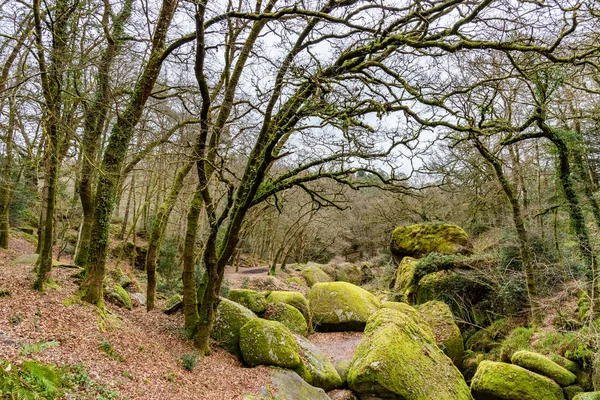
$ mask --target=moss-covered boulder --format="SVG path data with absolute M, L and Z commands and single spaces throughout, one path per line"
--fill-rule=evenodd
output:
M 264 295 L 254 290 L 246 289 L 230 289 L 227 295 L 227 298 L 246 307 L 255 313 L 260 314 L 264 312 L 267 303 Z
M 572 400 L 577 394 L 582 393 L 584 392 L 583 388 L 577 385 L 572 385 L 563 388 L 563 392 L 566 399 L 567 400 Z
M 342 386 L 345 387 L 347 386 L 347 378 L 348 372 L 352 364 L 352 360 L 340 360 L 335 364 L 335 368 L 342 381 Z
M 394 285 L 394 290 L 398 297 L 405 302 L 412 302 L 416 293 L 417 284 L 418 282 L 416 278 L 416 266 L 418 261 L 414 258 L 410 257 L 404 257 L 397 268 Z
M 308 325 L 302 313 L 296 308 L 288 304 L 281 302 L 267 303 L 263 317 L 266 319 L 280 322 L 293 332 L 303 336 L 306 336 L 308 332 Z
M 379 300 L 372 294 L 364 289 L 346 282 L 332 282 L 330 283 L 318 283 L 314 285 L 308 293 L 307 297 L 310 305 L 313 322 L 317 329 L 324 331 L 362 331 L 369 317 L 380 308 L 381 304 Z
M 472 380 L 471 387 L 472 393 L 476 400 L 542 400 L 564 400 L 562 388 L 554 381 L 544 376 L 537 374 L 519 366 L 510 364 L 485 360 L 480 363 L 476 373 Z
M 552 354 L 547 357 L 552 361 L 564 368 L 576 375 L 579 371 L 580 373 L 580 368 L 578 364 L 575 362 L 557 354 Z
M 279 322 L 257 318 L 251 320 L 240 329 L 239 336 L 239 342 L 241 353 L 245 362 L 250 366 L 265 365 L 271 365 L 283 368 L 294 369 L 300 366 L 302 362 L 300 357 L 297 343 L 289 329 Z
M 342 386 L 342 380 L 334 366 L 326 354 L 308 340 L 298 335 L 294 335 L 303 364 L 300 375 L 311 385 L 329 391 Z
M 573 400 L 600 400 L 600 391 L 595 391 L 597 392 L 590 392 L 580 393 L 576 394 L 573 398 Z
M 469 389 L 460 373 L 449 358 L 436 346 L 434 338 L 415 323 L 412 318 L 401 312 L 390 308 L 382 308 L 371 317 L 366 326 L 363 338 L 356 351 L 347 379 L 349 388 L 361 398 L 386 398 L 420 400 L 441 399 L 465 400 L 472 399 Z
M 128 292 L 118 283 L 113 283 L 105 288 L 105 298 L 110 302 L 118 306 L 132 310 L 132 302 Z
M 308 287 L 305 281 L 299 277 L 298 276 L 295 276 L 288 278 L 284 281 L 289 284 L 294 284 L 303 287 Z
M 419 258 L 434 252 L 444 254 L 471 254 L 473 247 L 466 232 L 461 228 L 455 225 L 449 224 L 435 224 L 425 223 L 398 227 L 392 232 L 391 252 L 399 260 L 406 256 Z
M 429 325 L 433 331 L 434 337 L 437 344 L 452 361 L 459 369 L 464 355 L 464 345 L 461 332 L 454 320 L 453 314 L 448 305 L 440 301 L 432 301 L 420 305 L 418 309 L 425 320 Z
M 267 390 L 265 390 L 265 398 L 271 399 L 300 400 L 330 400 L 324 390 L 310 385 L 297 374 L 295 372 L 283 370 L 273 370 L 271 377 L 271 387 Z
M 342 281 L 351 283 L 357 285 L 364 283 L 365 279 L 362 269 L 355 265 L 350 263 L 343 263 L 335 265 L 334 270 L 334 277 L 336 281 Z
M 258 317 L 250 310 L 242 305 L 227 299 L 222 298 L 217 308 L 214 325 L 210 336 L 223 348 L 241 359 L 242 355 L 240 350 L 239 341 L 240 329 L 250 321 Z
M 548 377 L 557 383 L 562 386 L 568 386 L 572 384 L 576 381 L 576 375 L 542 355 L 531 351 L 522 350 L 514 353 L 511 358 L 511 362 L 529 370 Z
M 280 302 L 288 304 L 298 309 L 304 316 L 309 325 L 311 320 L 310 313 L 310 309 L 308 301 L 304 295 L 300 292 L 288 291 L 272 291 L 267 295 L 266 300 L 267 302 L 272 303 Z
M 413 307 L 403 302 L 382 302 L 382 308 L 388 308 L 396 310 L 401 312 L 413 319 L 413 321 L 419 325 L 421 329 L 425 330 L 428 334 L 435 337 L 432 329 L 430 325 L 423 317 L 420 311 Z
M 310 288 L 315 284 L 321 282 L 331 282 L 332 278 L 323 271 L 320 267 L 316 266 L 307 267 L 301 271 L 301 275 L 303 276 L 307 283 Z

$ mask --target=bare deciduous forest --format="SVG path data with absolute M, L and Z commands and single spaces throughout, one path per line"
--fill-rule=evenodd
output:
M 133 399 L 222 399 L 587 400 L 600 398 L 600 6 L 595 0 L 332 0 L 294 1 L 0 0 L 0 398 Z

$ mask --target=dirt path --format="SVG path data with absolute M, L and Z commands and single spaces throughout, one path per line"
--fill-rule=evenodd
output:
M 352 360 L 355 351 L 362 338 L 362 332 L 330 332 L 326 333 L 317 333 L 310 335 L 308 339 L 326 354 L 330 359 L 334 365 L 341 361 Z

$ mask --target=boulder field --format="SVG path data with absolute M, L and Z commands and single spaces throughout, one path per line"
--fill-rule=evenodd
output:
M 551 358 L 528 351 L 516 351 L 508 363 L 480 359 L 471 367 L 474 374 L 469 387 L 459 369 L 466 354 L 461 332 L 448 305 L 440 301 L 429 301 L 414 307 L 405 302 L 381 301 L 369 291 L 345 281 L 328 281 L 322 277 L 312 282 L 306 297 L 300 292 L 284 291 L 261 292 L 250 290 L 231 290 L 227 299 L 222 299 L 218 307 L 213 335 L 218 344 L 235 355 L 247 366 L 267 365 L 277 367 L 272 374 L 272 384 L 260 394 L 245 399 L 282 400 L 334 399 L 469 400 L 572 400 L 600 399 L 600 392 L 584 392 L 572 362 L 557 355 Z M 362 338 L 352 358 L 345 361 L 343 365 L 335 365 L 321 349 L 310 341 L 312 329 L 327 332 L 362 331 Z M 417 262 L 405 257 L 405 264 Z M 313 264 L 311 274 L 319 267 Z

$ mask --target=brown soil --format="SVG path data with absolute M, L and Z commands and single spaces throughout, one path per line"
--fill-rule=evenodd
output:
M 0 298 L 0 357 L 17 363 L 28 358 L 60 364 L 83 364 L 92 379 L 119 391 L 122 396 L 134 399 L 238 399 L 247 393 L 255 393 L 269 381 L 269 367 L 244 368 L 235 357 L 215 346 L 211 355 L 200 359 L 195 369 L 191 372 L 184 370 L 181 364 L 181 356 L 194 351 L 191 342 L 183 338 L 180 327 L 183 323 L 181 314 L 168 316 L 161 312 L 165 305 L 159 300 L 158 310 L 148 313 L 142 308 L 135 308 L 132 312 L 107 303 L 107 317 L 101 318 L 94 306 L 81 304 L 65 305 L 65 300 L 72 298 L 77 286 L 72 276 L 76 270 L 65 268 L 53 268 L 52 277 L 58 288 L 41 293 L 31 290 L 34 276 L 30 265 L 11 265 L 11 260 L 23 254 L 31 254 L 34 250 L 33 246 L 22 238 L 12 238 L 9 251 L 0 250 L 0 289 L 10 290 L 10 296 Z M 41 341 L 57 341 L 59 345 L 35 354 L 22 356 L 22 346 L 37 343 Z M 102 341 L 108 341 L 122 360 L 107 355 L 101 348 Z
M 313 333 L 308 339 L 326 354 L 331 360 L 335 364 L 341 361 L 352 360 L 354 353 L 362 338 L 363 334 L 362 332 L 331 332 L 327 333 Z

